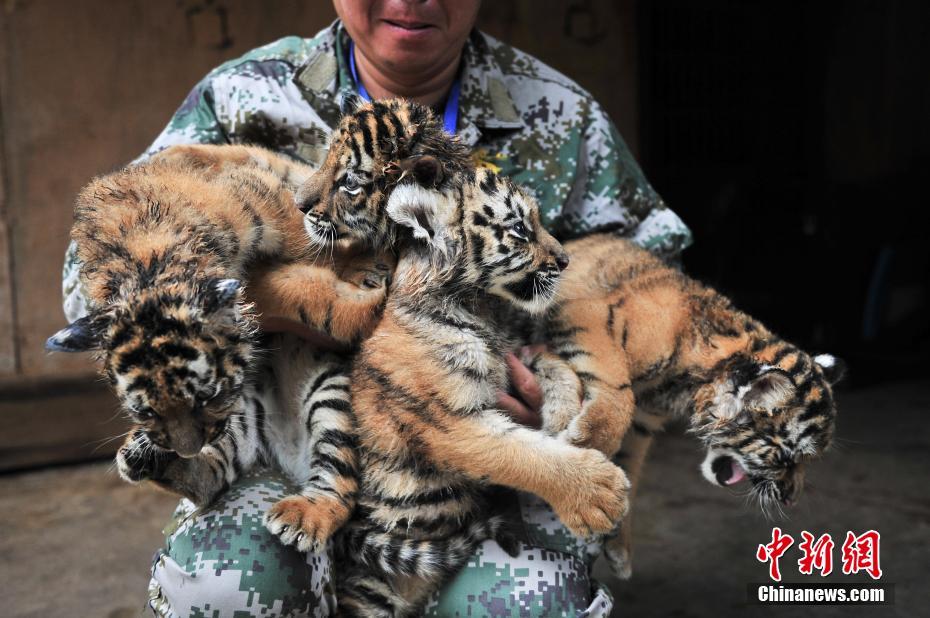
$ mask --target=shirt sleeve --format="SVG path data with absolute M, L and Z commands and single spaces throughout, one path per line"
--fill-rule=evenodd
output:
M 194 87 L 170 120 L 166 127 L 140 157 L 133 161 L 137 163 L 172 145 L 197 143 L 218 144 L 228 143 L 229 139 L 223 126 L 217 117 L 211 73 Z M 71 240 L 66 251 L 63 270 L 63 306 L 65 317 L 70 323 L 88 314 L 92 306 L 79 276 L 82 264 L 78 258 L 76 244 Z
M 590 115 L 579 142 L 578 169 L 575 183 L 563 207 L 562 218 L 567 227 L 568 235 L 574 236 L 601 231 L 613 231 L 666 258 L 676 258 L 681 251 L 692 243 L 691 232 L 687 226 L 664 202 L 648 181 L 617 129 L 597 103 L 593 103 Z

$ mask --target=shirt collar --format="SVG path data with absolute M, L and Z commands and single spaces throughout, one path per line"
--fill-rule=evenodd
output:
M 503 71 L 490 49 L 487 39 L 476 29 L 471 34 L 464 47 L 459 108 L 459 136 L 468 146 L 473 146 L 481 139 L 481 129 L 516 130 L 524 126 L 506 84 Z M 340 117 L 338 101 L 342 90 L 354 91 L 350 67 L 346 59 L 349 37 L 340 21 L 336 20 L 328 29 L 318 36 L 318 44 L 295 73 L 294 80 L 306 98 L 328 124 L 335 127 Z

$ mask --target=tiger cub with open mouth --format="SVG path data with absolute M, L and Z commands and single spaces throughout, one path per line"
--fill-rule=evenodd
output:
M 559 300 L 541 329 L 531 325 L 534 339 L 547 344 L 549 354 L 569 364 L 574 372 L 562 372 L 547 363 L 545 355 L 525 359 L 549 379 L 541 380 L 544 391 L 544 427 L 574 444 L 597 448 L 623 465 L 635 486 L 652 436 L 671 418 L 687 418 L 693 434 L 704 443 L 706 454 L 701 469 L 707 479 L 718 486 L 731 486 L 747 478 L 764 511 L 795 503 L 803 487 L 804 467 L 831 446 L 837 413 L 831 386 L 842 377 L 843 363 L 829 354 L 812 356 L 772 333 L 760 322 L 735 308 L 727 298 L 694 280 L 627 240 L 601 233 L 565 243 L 573 265 L 563 274 Z M 607 544 L 606 553 L 617 575 L 629 577 L 631 553 L 630 518 L 623 520 L 619 536 Z

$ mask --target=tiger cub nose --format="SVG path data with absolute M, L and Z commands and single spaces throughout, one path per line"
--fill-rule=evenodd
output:
M 319 200 L 314 198 L 308 199 L 304 201 L 300 201 L 299 199 L 295 198 L 295 203 L 299 211 L 304 214 L 310 214 L 311 209 L 317 204 L 319 203 Z
M 557 265 L 560 271 L 564 271 L 568 267 L 570 260 L 569 255 L 563 252 L 556 254 L 555 260 Z

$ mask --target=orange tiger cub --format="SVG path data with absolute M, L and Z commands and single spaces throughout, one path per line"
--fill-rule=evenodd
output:
M 841 377 L 842 363 L 830 355 L 811 356 L 778 337 L 756 320 L 735 308 L 727 298 L 691 279 L 633 243 L 611 235 L 594 235 L 565 244 L 573 265 L 564 273 L 558 303 L 535 338 L 548 344 L 549 355 L 571 367 L 576 377 L 562 371 L 543 354 L 528 360 L 540 370 L 546 400 L 543 410 L 545 428 L 576 445 L 594 447 L 611 456 L 624 444 L 617 458 L 635 484 L 652 434 L 671 418 L 685 418 L 707 450 L 701 472 L 714 484 L 727 487 L 747 478 L 763 509 L 795 502 L 802 489 L 805 463 L 823 453 L 832 442 L 836 412 L 831 386 Z M 628 575 L 630 551 L 628 519 L 623 521 L 620 540 L 608 543 L 607 554 L 618 574 Z
M 78 196 L 72 235 L 82 264 L 81 275 L 93 310 L 47 340 L 48 349 L 64 351 L 101 350 L 102 371 L 114 388 L 122 406 L 136 425 L 116 456 L 119 473 L 130 482 L 149 480 L 200 505 L 206 505 L 256 462 L 275 463 L 301 486 L 301 493 L 278 502 L 269 511 L 268 527 L 284 541 L 305 549 L 319 548 L 355 507 L 356 455 L 351 445 L 354 426 L 347 394 L 347 368 L 337 357 L 305 353 L 297 345 L 287 359 L 274 356 L 279 390 L 293 392 L 284 402 L 273 399 L 251 380 L 257 338 L 253 308 L 243 297 L 242 284 L 251 269 L 268 262 L 290 270 L 292 281 L 276 281 L 301 291 L 301 296 L 284 296 L 266 284 L 269 296 L 277 303 L 276 315 L 304 322 L 347 344 L 358 340 L 375 325 L 385 296 L 390 263 L 379 269 L 378 255 L 338 251 L 315 264 L 302 217 L 293 194 L 313 171 L 261 149 L 239 146 L 178 146 L 141 163 L 93 180 Z M 348 272 L 356 281 L 340 279 Z
M 338 242 L 326 253 L 310 246 L 308 220 L 296 207 L 295 194 L 319 175 L 319 171 L 259 147 L 235 145 L 183 145 L 171 147 L 153 158 L 184 174 L 195 173 L 212 185 L 221 184 L 220 195 L 231 199 L 224 204 L 226 212 L 214 212 L 219 218 L 232 214 L 238 232 L 245 231 L 249 239 L 238 234 L 241 248 L 252 242 L 242 256 L 247 281 L 246 296 L 259 314 L 297 321 L 342 343 L 354 344 L 369 334 L 380 314 L 390 273 L 396 260 L 389 252 L 371 253 L 358 243 Z M 245 206 L 238 213 L 234 193 L 249 201 L 249 206 L 257 210 L 258 219 Z M 221 221 L 212 221 L 212 225 L 222 225 Z

